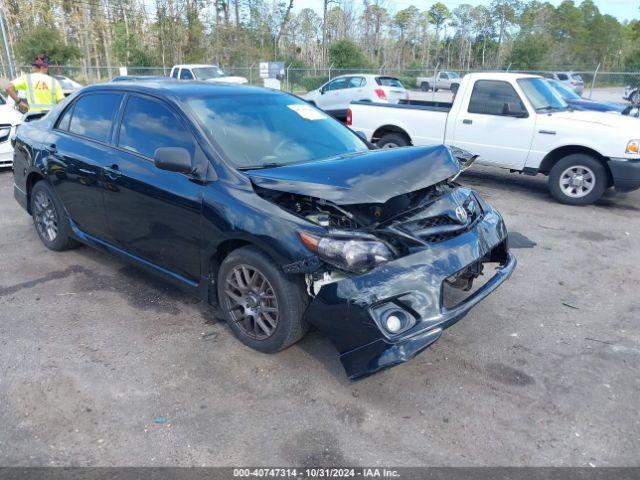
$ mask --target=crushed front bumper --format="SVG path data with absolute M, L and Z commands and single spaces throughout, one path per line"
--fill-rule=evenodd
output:
M 437 340 L 444 330 L 458 321 L 509 277 L 516 265 L 515 257 L 509 253 L 507 245 L 507 232 L 501 217 L 495 210 L 489 209 L 472 229 L 458 236 L 385 264 L 365 274 L 322 285 L 307 311 L 307 319 L 330 338 L 340 353 L 340 358 L 348 376 L 353 379 L 408 360 Z M 443 286 L 446 280 L 479 261 L 497 262 L 498 267 L 492 278 L 461 302 L 450 308 L 444 307 Z M 410 327 L 395 334 L 390 333 L 382 326 L 382 316 L 391 308 L 407 311 Z

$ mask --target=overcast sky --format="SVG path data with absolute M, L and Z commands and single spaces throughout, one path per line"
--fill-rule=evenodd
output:
M 594 0 L 594 2 L 602 13 L 611 15 L 616 17 L 621 21 L 626 20 L 637 19 L 640 15 L 640 1 L 636 0 Z M 413 5 L 420 9 L 427 9 L 438 0 L 386 0 L 385 3 L 389 9 L 394 11 L 402 9 L 408 6 Z M 322 11 L 323 0 L 294 0 L 294 9 L 298 11 L 304 8 L 312 8 L 319 12 Z M 439 0 L 452 9 L 461 4 L 467 4 L 476 5 L 480 4 L 487 5 L 491 3 L 491 0 Z M 558 5 L 561 0 L 550 0 L 551 4 Z M 574 0 L 577 6 L 581 3 L 581 0 Z

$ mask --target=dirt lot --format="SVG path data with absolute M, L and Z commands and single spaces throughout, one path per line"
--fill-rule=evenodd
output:
M 547 195 L 544 180 L 477 167 L 463 178 L 503 212 L 516 244 L 519 264 L 513 278 L 414 360 L 356 382 L 347 381 L 332 345 L 316 331 L 288 350 L 276 355 L 262 355 L 239 344 L 211 309 L 111 257 L 86 248 L 63 253 L 48 252 L 37 239 L 29 217 L 12 199 L 12 173 L 0 172 L 0 465 L 345 465 L 640 465 L 640 302 L 640 193 L 609 195 L 596 206 L 573 208 L 554 203 Z

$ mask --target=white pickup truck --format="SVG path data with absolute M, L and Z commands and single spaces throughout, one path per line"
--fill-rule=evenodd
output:
M 542 77 L 532 75 L 505 73 L 475 73 L 464 76 L 453 103 L 412 101 L 404 104 L 351 103 L 346 124 L 380 147 L 387 148 L 415 145 L 445 144 L 458 147 L 479 156 L 476 163 L 504 168 L 533 175 L 540 173 L 548 175 L 551 194 L 560 202 L 576 205 L 594 203 L 610 186 L 626 192 L 640 188 L 640 121 L 635 118 L 607 113 L 587 111 L 574 111 L 553 91 Z

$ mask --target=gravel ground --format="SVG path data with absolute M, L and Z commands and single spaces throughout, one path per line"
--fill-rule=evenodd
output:
M 640 465 L 640 304 L 640 193 L 607 196 L 595 206 L 572 208 L 555 203 L 547 196 L 545 180 L 478 167 L 462 178 L 502 211 L 516 243 L 519 266 L 511 279 L 414 360 L 353 383 L 346 378 L 331 343 L 317 332 L 311 332 L 300 343 L 276 355 L 264 355 L 244 347 L 216 317 L 215 311 L 114 258 L 85 247 L 64 253 L 49 252 L 39 243 L 28 215 L 13 201 L 11 172 L 0 173 L 0 379 L 0 466 L 95 465 L 105 466 L 210 465 L 502 465 L 605 466 Z

